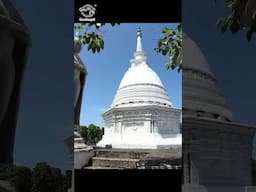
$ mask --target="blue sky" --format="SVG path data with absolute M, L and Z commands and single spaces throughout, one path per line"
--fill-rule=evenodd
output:
M 169 23 L 165 24 L 154 23 L 156 24 L 121 24 L 113 27 L 109 25 L 104 26 L 102 29 L 104 36 L 105 48 L 99 53 L 93 54 L 87 51 L 86 47 L 81 51 L 80 56 L 87 68 L 88 74 L 84 91 L 80 120 L 81 125 L 87 125 L 92 123 L 102 127 L 104 125 L 102 115 L 111 105 L 115 94 L 118 88 L 120 82 L 124 74 L 130 65 L 130 59 L 132 59 L 136 48 L 136 32 L 139 25 L 142 30 L 142 40 L 143 48 L 147 55 L 149 64 L 154 71 L 158 74 L 167 91 L 174 106 L 174 107 L 181 108 L 182 93 L 181 80 L 181 73 L 178 73 L 177 70 L 166 70 L 165 64 L 168 60 L 166 56 L 158 55 L 154 50 L 157 45 L 157 41 L 162 35 L 161 31 L 165 27 L 175 28 L 178 25 Z

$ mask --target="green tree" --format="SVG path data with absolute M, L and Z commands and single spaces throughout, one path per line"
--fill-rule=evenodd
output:
M 94 145 L 100 141 L 103 135 L 103 129 L 98 126 L 94 125 L 95 124 L 91 124 L 87 127 L 88 126 L 80 126 L 79 132 L 80 134 L 83 138 L 85 142 L 85 144 L 90 145 Z
M 65 176 L 64 176 L 59 168 L 53 168 L 52 166 L 51 170 L 52 168 L 52 179 L 54 182 L 52 183 L 55 183 L 56 188 L 56 192 L 65 192 L 67 191 L 66 180 Z
M 12 184 L 17 192 L 29 192 L 31 191 L 32 183 L 31 179 L 32 175 L 32 172 L 30 168 L 23 166 L 14 166 L 9 170 L 11 170 L 10 173 L 9 179 Z
M 80 126 L 78 130 L 78 131 L 83 138 L 85 142 L 88 141 L 89 138 L 88 137 L 89 133 L 88 135 L 88 128 L 85 126 Z
M 162 31 L 163 38 L 162 36 L 158 41 L 157 48 L 155 48 L 156 52 L 168 57 L 168 61 L 166 64 L 166 68 L 169 69 L 175 69 L 177 66 L 178 70 L 179 71 L 180 71 L 182 67 L 182 63 L 178 63 L 178 58 L 180 55 L 181 48 L 182 44 L 182 26 L 180 22 L 177 27 L 176 29 L 172 29 L 165 27 Z
M 87 46 L 87 50 L 92 52 L 93 53 L 98 53 L 105 48 L 104 47 L 103 33 L 101 30 L 101 28 L 107 23 L 75 23 L 74 26 L 75 35 L 77 36 L 79 41 L 85 46 Z M 117 24 L 118 23 L 109 23 L 113 26 Z
M 93 125 L 95 124 L 90 124 L 88 127 L 89 136 L 90 140 L 90 144 L 96 144 L 102 137 L 102 129 L 101 131 L 100 127 Z
M 14 187 L 17 192 L 30 192 L 31 190 L 32 183 L 31 182 L 31 178 L 32 172 L 29 168 L 22 166 L 18 166 L 10 164 L 5 164 L 0 166 L 0 179 L 4 178 L 4 179 L 8 180 L 13 187 Z
M 47 163 L 38 163 L 33 170 L 32 177 L 32 192 L 66 192 L 67 189 L 65 188 L 68 187 L 64 185 L 65 183 L 65 178 L 62 174 L 60 169 L 49 166 Z
M 247 31 L 246 35 L 247 41 L 251 41 L 253 33 L 255 33 L 256 31 L 256 1 L 254 0 L 225 0 L 225 6 L 229 12 L 227 16 L 220 18 L 217 23 L 218 28 L 220 29 L 222 33 L 226 32 L 229 29 L 233 34 L 243 30 Z
M 2 177 L 9 181 L 14 187 L 17 192 L 66 192 L 71 187 L 72 179 L 72 170 L 67 170 L 64 176 L 60 169 L 49 166 L 47 163 L 38 163 L 32 170 L 29 168 L 24 166 L 8 165 L 4 165 L 0 166 L 0 177 Z
M 251 41 L 253 35 L 256 31 L 256 0 L 225 0 L 224 6 L 229 10 L 229 14 L 225 17 L 221 17 L 217 22 L 217 26 L 222 33 L 226 32 L 228 29 L 234 34 L 240 31 L 246 31 L 246 37 L 249 42 Z M 182 59 L 179 59 L 181 51 L 182 36 L 181 23 L 177 30 L 173 29 L 165 28 L 162 32 L 164 36 L 158 40 L 158 46 L 155 50 L 163 55 L 168 55 L 169 61 L 166 65 L 167 69 L 173 69 L 178 68 L 178 71 L 182 69 Z

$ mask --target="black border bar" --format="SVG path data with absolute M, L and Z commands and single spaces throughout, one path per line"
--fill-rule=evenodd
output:
M 75 0 L 75 11 L 74 15 L 75 22 L 83 22 L 116 23 L 130 23 L 128 22 L 151 23 L 158 22 L 163 23 L 167 22 L 176 23 L 181 22 L 181 0 L 172 0 L 168 2 L 163 0 L 153 1 L 142 1 L 128 0 L 124 1 L 104 0 Z M 95 14 L 93 17 L 96 21 L 79 21 L 79 18 L 83 17 L 79 9 L 87 4 L 91 5 L 95 7 Z

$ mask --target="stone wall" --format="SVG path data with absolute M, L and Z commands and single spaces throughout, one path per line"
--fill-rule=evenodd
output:
M 231 123 L 203 118 L 191 118 L 183 118 L 183 147 L 184 169 L 184 183 L 193 184 L 198 184 L 208 186 L 218 186 L 222 185 L 235 186 L 247 186 L 252 184 L 252 169 L 251 165 L 252 147 L 252 141 L 255 130 L 255 128 L 234 123 Z
M 180 133 L 180 110 L 172 108 L 148 106 L 146 107 L 121 108 L 113 109 L 107 112 L 103 115 L 105 122 L 105 133 L 120 133 L 121 131 L 125 132 L 132 133 L 138 132 L 147 134 L 148 133 L 154 133 L 152 132 L 163 134 L 173 134 Z

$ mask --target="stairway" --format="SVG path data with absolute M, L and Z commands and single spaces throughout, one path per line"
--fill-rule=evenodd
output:
M 96 149 L 95 151 L 95 155 L 96 156 L 92 157 L 92 161 L 91 166 L 87 167 L 84 168 L 86 169 L 136 169 L 136 163 L 141 159 L 145 157 L 148 153 L 148 152 L 137 150 L 136 151 L 127 149 Z
M 103 148 L 105 149 L 94 149 L 94 157 L 92 157 L 90 165 L 83 169 L 181 169 L 181 148 L 175 148 L 166 150 L 164 149 L 112 149 L 114 148 L 109 149 Z

